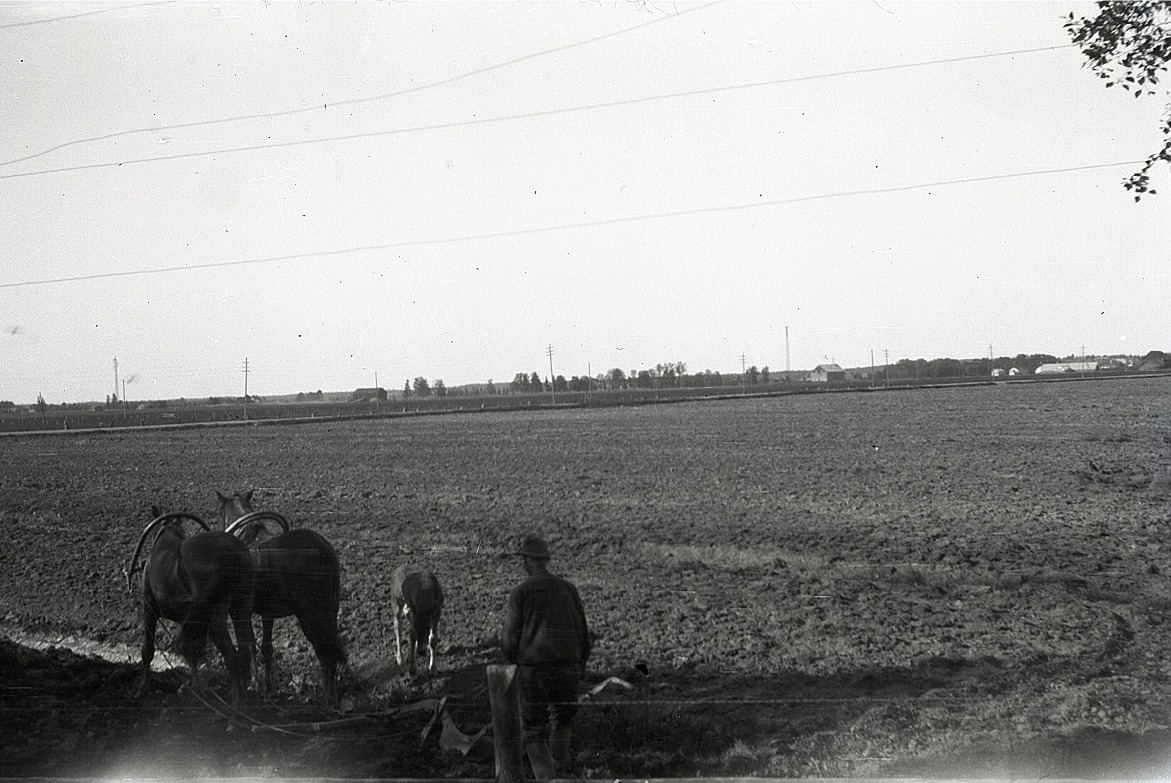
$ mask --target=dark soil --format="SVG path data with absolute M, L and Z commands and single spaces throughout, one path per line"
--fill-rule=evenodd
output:
M 641 408 L 466 415 L 284 427 L 5 438 L 0 443 L 0 620 L 13 641 L 76 639 L 112 645 L 118 662 L 0 641 L 0 753 L 4 775 L 211 777 L 492 777 L 491 741 L 483 739 L 466 755 L 440 747 L 438 727 L 422 737 L 430 712 L 399 714 L 401 705 L 442 696 L 453 724 L 470 735 L 489 723 L 483 666 L 498 659 L 493 642 L 505 596 L 521 576 L 515 563 L 498 557 L 530 530 L 544 533 L 554 549 L 553 568 L 578 583 L 597 642 L 588 680 L 617 676 L 633 683 L 632 692 L 607 691 L 582 707 L 575 773 L 596 778 L 712 775 L 1166 778 L 1171 775 L 1171 588 L 1167 575 L 1171 528 L 1171 381 L 1152 379 L 674 404 Z M 273 510 L 332 539 L 344 564 L 343 626 L 350 655 L 341 714 L 320 712 L 316 663 L 292 620 L 278 622 L 279 696 L 254 700 L 235 716 L 213 696 L 182 691 L 183 673 L 159 672 L 147 698 L 137 698 L 138 599 L 126 592 L 123 569 L 153 504 L 212 517 L 216 495 L 252 487 L 257 509 Z M 407 680 L 394 665 L 387 578 L 405 560 L 424 562 L 439 574 L 447 594 L 439 670 L 432 679 Z M 227 693 L 214 655 L 204 674 L 210 695 Z

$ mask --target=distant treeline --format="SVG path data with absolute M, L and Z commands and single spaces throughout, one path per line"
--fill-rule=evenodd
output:
M 779 377 L 768 368 L 748 367 L 744 373 L 726 374 L 709 370 L 688 375 L 683 361 L 656 365 L 651 369 L 625 371 L 617 367 L 593 377 L 555 375 L 552 379 L 537 372 L 519 373 L 508 384 L 498 384 L 491 380 L 483 384 L 470 384 L 457 387 L 447 387 L 441 379 L 430 383 L 420 376 L 404 385 L 403 397 L 488 396 L 511 394 L 569 393 L 642 389 L 717 388 L 722 386 L 765 385 L 778 381 L 792 379 L 804 379 L 808 372 L 781 373 Z
M 474 384 L 449 387 L 440 379 L 431 381 L 419 376 L 396 392 L 378 388 L 341 392 L 317 391 L 275 396 L 219 396 L 162 400 L 124 401 L 111 394 L 104 403 L 89 402 L 49 404 L 41 395 L 33 407 L 0 400 L 0 417 L 44 417 L 49 413 L 122 413 L 129 411 L 162 413 L 160 419 L 174 418 L 161 412 L 178 410 L 231 408 L 241 411 L 224 417 L 213 412 L 197 419 L 213 420 L 242 417 L 244 409 L 275 408 L 279 406 L 338 406 L 338 411 L 364 410 L 363 406 L 415 404 L 457 398 L 453 403 L 460 407 L 471 399 L 550 394 L 571 397 L 608 392 L 672 392 L 700 392 L 704 390 L 768 391 L 799 387 L 812 382 L 810 371 L 778 371 L 750 366 L 742 373 L 723 373 L 716 371 L 688 372 L 684 362 L 667 362 L 648 369 L 611 369 L 594 377 L 557 375 L 551 380 L 537 372 L 517 372 L 511 382 Z M 844 368 L 840 381 L 830 381 L 829 385 L 857 386 L 879 382 L 920 383 L 947 382 L 989 378 L 996 371 L 1003 375 L 1031 376 L 1044 363 L 1096 361 L 1100 371 L 1148 371 L 1171 370 L 1171 354 L 1153 350 L 1142 357 L 1133 356 L 1088 357 L 1035 354 L 967 359 L 902 359 L 890 365 Z
M 774 371 L 767 367 L 749 366 L 743 373 L 723 373 L 711 370 L 689 373 L 684 362 L 660 363 L 653 368 L 625 370 L 614 368 L 593 377 L 556 375 L 552 380 L 536 371 L 517 373 L 508 384 L 487 383 L 448 388 L 441 379 L 430 383 L 420 376 L 404 385 L 402 397 L 490 396 L 504 394 L 565 393 L 628 390 L 721 388 L 726 387 L 759 387 L 810 381 L 810 371 Z M 1057 357 L 1049 354 L 1019 354 L 1015 356 L 988 357 L 972 359 L 903 359 L 893 364 L 845 369 L 844 382 L 868 381 L 875 378 L 904 381 L 913 380 L 922 381 L 990 377 L 996 369 L 1006 374 L 1031 375 L 1043 364 L 1082 361 L 1078 356 Z M 1163 366 L 1171 367 L 1163 352 L 1153 351 L 1142 359 L 1124 356 L 1085 358 L 1100 362 L 1104 369 L 1122 369 L 1142 364 L 1148 369 L 1156 369 L 1148 359 L 1162 356 Z

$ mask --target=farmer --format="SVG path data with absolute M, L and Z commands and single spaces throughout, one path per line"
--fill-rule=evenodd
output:
M 577 709 L 577 688 L 591 651 L 591 642 L 582 603 L 576 588 L 572 583 L 548 572 L 549 549 L 544 539 L 531 535 L 524 539 L 520 549 L 510 554 L 521 557 L 528 578 L 509 594 L 501 635 L 501 646 L 508 661 L 517 665 L 517 679 L 520 695 L 526 750 L 538 776 L 542 777 L 538 762 L 551 756 L 557 770 L 568 770 L 574 720 Z

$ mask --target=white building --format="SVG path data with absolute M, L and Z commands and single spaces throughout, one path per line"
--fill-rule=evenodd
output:
M 1042 364 L 1035 370 L 1035 374 L 1051 374 L 1074 373 L 1092 372 L 1098 370 L 1098 362 L 1070 362 Z

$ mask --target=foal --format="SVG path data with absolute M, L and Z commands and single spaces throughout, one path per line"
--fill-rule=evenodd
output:
M 402 665 L 400 626 L 400 617 L 407 625 L 408 661 L 409 671 L 415 674 L 417 655 L 425 645 L 429 653 L 428 672 L 433 670 L 439 638 L 439 624 L 444 598 L 442 588 L 434 574 L 421 566 L 407 564 L 398 566 L 392 573 L 391 594 L 394 613 L 395 649 L 397 664 Z

